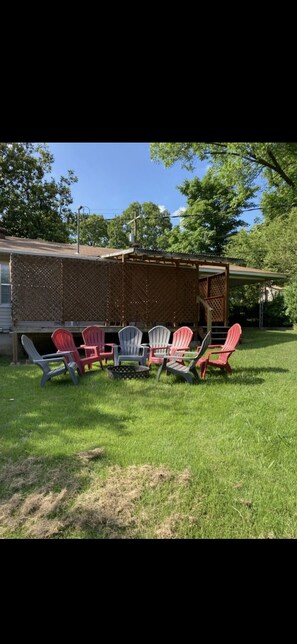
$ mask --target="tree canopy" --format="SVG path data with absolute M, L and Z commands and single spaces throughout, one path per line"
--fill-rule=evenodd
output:
M 239 227 L 248 225 L 238 217 L 243 208 L 250 203 L 253 191 L 247 188 L 243 191 L 240 198 L 234 189 L 225 185 L 219 178 L 208 172 L 201 180 L 197 177 L 190 181 L 186 180 L 179 189 L 187 198 L 188 207 L 182 216 L 182 221 L 167 237 L 167 250 L 200 253 L 213 253 L 217 255 L 222 254 L 229 239 L 235 234 Z
M 142 248 L 149 249 L 160 248 L 161 241 L 166 232 L 172 230 L 172 225 L 170 221 L 170 213 L 166 210 L 161 210 L 158 205 L 151 202 L 145 202 L 141 204 L 138 202 L 133 202 L 124 210 L 122 214 L 112 219 L 108 224 L 109 246 L 117 248 L 126 248 L 130 246 L 132 242 L 129 238 L 132 232 L 135 238 L 135 231 L 137 236 L 135 240 Z
M 235 188 L 240 197 L 242 189 L 253 188 L 255 193 L 261 189 L 262 193 L 261 207 L 265 217 L 271 219 L 283 213 L 284 209 L 290 209 L 297 200 L 297 143 L 227 143 L 223 142 L 205 143 L 188 143 L 151 143 L 151 156 L 153 160 L 163 162 L 166 167 L 172 166 L 178 160 L 185 168 L 194 169 L 196 159 L 210 163 L 212 171 L 227 185 Z
M 0 143 L 0 214 L 1 224 L 10 235 L 35 239 L 40 238 L 48 241 L 67 242 L 69 237 L 67 224 L 72 215 L 70 207 L 72 200 L 70 186 L 78 179 L 70 169 L 66 177 L 61 177 L 59 181 L 49 176 L 54 158 L 45 144 L 22 143 Z

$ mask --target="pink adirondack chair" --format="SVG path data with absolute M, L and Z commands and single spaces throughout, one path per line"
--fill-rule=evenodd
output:
M 216 351 L 210 351 L 207 356 L 202 358 L 198 361 L 198 365 L 201 371 L 201 379 L 205 379 L 206 370 L 209 364 L 211 366 L 216 366 L 225 371 L 229 373 L 233 373 L 231 367 L 229 363 L 229 358 L 233 352 L 234 352 L 242 334 L 242 329 L 240 325 L 236 322 L 229 330 L 224 345 L 210 345 L 210 349 L 211 348 L 219 347 Z M 217 355 L 217 358 L 211 358 L 212 355 Z
M 103 369 L 102 360 L 104 358 L 106 363 L 108 358 L 114 360 L 114 343 L 105 343 L 105 328 L 98 325 L 87 326 L 82 332 L 84 344 L 79 347 L 85 349 L 86 357 L 91 357 L 94 349 L 97 353 L 98 357 L 102 370 Z M 107 347 L 110 347 L 110 350 L 106 350 Z
M 186 350 L 185 351 L 189 350 L 190 344 L 192 340 L 193 335 L 193 331 L 189 327 L 183 326 L 176 330 L 173 334 L 172 343 L 170 349 L 170 355 L 174 355 L 178 351 Z
M 88 347 L 93 350 L 92 355 L 83 357 L 81 357 L 77 348 L 74 341 L 73 334 L 69 331 L 63 328 L 58 328 L 52 333 L 51 338 L 55 346 L 59 352 L 71 351 L 73 358 L 77 365 L 82 376 L 85 370 L 85 366 L 87 363 L 89 370 L 93 362 L 98 362 L 99 360 L 98 355 L 92 347 Z

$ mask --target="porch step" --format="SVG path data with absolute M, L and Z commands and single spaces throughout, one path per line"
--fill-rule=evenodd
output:
M 211 344 L 224 344 L 226 339 L 227 334 L 230 327 L 228 326 L 221 326 L 223 325 L 217 326 L 213 325 L 212 328 L 212 337 Z M 202 327 L 204 332 L 207 333 L 207 328 L 208 327 L 204 326 Z

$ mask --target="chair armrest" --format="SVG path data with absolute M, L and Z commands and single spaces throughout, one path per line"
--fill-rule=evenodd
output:
M 232 353 L 236 350 L 234 349 L 228 349 L 230 350 L 216 351 L 212 351 L 208 353 L 207 358 L 211 355 L 214 355 L 228 353 Z
M 45 359 L 52 358 L 56 358 L 60 356 L 72 356 L 73 351 L 69 351 L 61 352 L 60 351 L 52 354 L 46 354 L 40 357 Z
M 54 362 L 62 362 L 67 368 L 67 364 L 68 364 L 65 357 L 63 356 L 60 357 L 50 358 L 43 359 L 45 358 L 43 356 L 42 359 L 32 360 L 33 364 L 39 364 L 41 365 L 45 363 Z
M 78 347 L 80 349 L 91 349 L 96 350 L 98 346 L 99 345 L 89 345 L 83 344 Z

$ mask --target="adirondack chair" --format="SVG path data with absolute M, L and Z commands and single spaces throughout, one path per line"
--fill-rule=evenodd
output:
M 233 352 L 234 352 L 239 341 L 242 333 L 242 327 L 237 323 L 229 328 L 224 345 L 210 345 L 210 349 L 217 347 L 219 348 L 215 351 L 210 351 L 206 357 L 202 358 L 198 361 L 198 365 L 201 371 L 201 378 L 204 379 L 206 374 L 206 370 L 208 366 L 216 366 L 225 371 L 229 373 L 233 373 L 231 367 L 229 363 L 229 358 Z M 212 355 L 217 355 L 217 358 L 211 358 Z
M 93 347 L 89 347 L 92 351 L 92 355 L 83 357 L 81 357 L 77 348 L 74 341 L 73 334 L 69 331 L 63 328 L 58 328 L 52 333 L 51 337 L 53 342 L 59 353 L 70 352 L 73 356 L 73 358 L 77 364 L 81 375 L 83 375 L 85 370 L 85 366 L 87 363 L 89 370 L 93 362 L 98 362 L 99 360 L 98 355 L 95 351 Z
M 93 348 L 97 353 L 100 364 L 103 370 L 102 359 L 105 359 L 105 364 L 108 358 L 114 360 L 114 343 L 105 343 L 105 331 L 104 327 L 100 327 L 99 325 L 92 325 L 94 326 L 89 326 L 82 330 L 82 335 L 84 344 L 79 347 L 85 349 L 86 358 L 93 355 Z M 107 352 L 106 347 L 111 347 Z M 89 347 L 93 347 L 90 349 Z
M 182 351 L 181 354 L 183 362 L 190 360 L 188 367 L 177 359 L 179 355 L 178 353 L 174 356 L 168 356 L 163 358 L 163 362 L 158 371 L 157 376 L 157 381 L 159 381 L 162 372 L 165 368 L 167 373 L 180 376 L 189 384 L 193 384 L 194 380 L 200 381 L 199 379 L 196 367 L 199 359 L 207 349 L 210 341 L 211 333 L 209 331 L 204 338 L 200 346 L 195 353 Z
M 161 364 L 163 361 L 163 355 L 167 354 L 167 349 L 169 345 L 170 334 L 170 330 L 163 326 L 159 325 L 160 326 L 156 326 L 149 330 L 148 334 L 149 340 L 149 354 L 148 365 L 155 364 Z M 158 355 L 155 353 L 158 352 Z
M 120 330 L 118 334 L 120 346 L 114 346 L 114 363 L 117 367 L 122 361 L 136 361 L 141 365 L 145 366 L 148 350 L 147 346 L 141 344 L 143 334 L 141 330 L 134 326 L 127 326 Z
M 40 384 L 40 386 L 44 386 L 47 381 L 58 375 L 69 373 L 74 384 L 78 385 L 78 379 L 75 371 L 78 371 L 77 363 L 72 360 L 68 362 L 66 358 L 71 358 L 71 354 L 67 353 L 63 354 L 48 354 L 41 356 L 37 350 L 32 340 L 25 335 L 21 335 L 21 342 L 31 361 L 35 364 L 39 366 L 43 373 Z M 58 366 L 55 368 L 50 368 L 50 363 L 54 363 L 57 365 L 62 363 L 62 366 Z
M 170 355 L 174 355 L 177 351 L 188 350 L 193 336 L 193 331 L 189 327 L 183 326 L 176 330 L 173 334 L 172 343 L 170 349 Z

